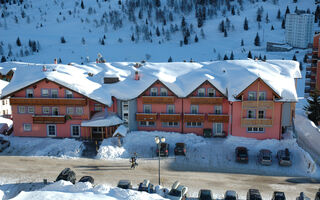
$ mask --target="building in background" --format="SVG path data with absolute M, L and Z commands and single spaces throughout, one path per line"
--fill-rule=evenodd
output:
M 0 116 L 8 118 L 11 118 L 11 114 L 12 114 L 10 103 L 8 98 L 7 98 L 0 100 Z M 9 82 L 2 80 L 0 80 L 0 97 L 2 92 L 2 91 L 4 87 L 6 87 L 9 83 Z
M 320 50 L 319 52 L 320 45 L 320 41 L 319 43 L 320 37 L 320 33 L 319 33 L 315 35 L 313 39 L 313 46 L 312 51 L 307 54 L 312 57 L 308 59 L 308 63 L 310 64 L 306 69 L 306 73 L 305 92 L 306 96 L 316 91 L 316 90 L 320 90 L 320 59 L 319 61 L 320 55 Z
M 285 38 L 287 43 L 292 46 L 298 48 L 308 48 L 308 44 L 312 43 L 312 36 L 313 32 L 312 31 L 314 19 L 314 15 L 312 14 L 304 14 L 306 13 L 300 14 L 295 14 L 297 13 L 293 14 L 287 14 L 286 16 L 285 31 Z

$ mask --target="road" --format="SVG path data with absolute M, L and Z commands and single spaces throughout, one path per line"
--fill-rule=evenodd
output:
M 96 184 L 107 184 L 115 186 L 120 179 L 128 179 L 132 180 L 135 186 L 144 179 L 149 179 L 153 184 L 158 184 L 158 160 L 138 160 L 139 164 L 138 168 L 130 171 L 129 160 L 109 161 L 89 159 L 63 159 L 43 157 L 28 157 L 6 156 L 1 156 L 0 173 L 1 178 L 5 180 L 14 180 L 19 183 L 36 182 L 42 182 L 44 178 L 53 182 L 62 169 L 69 167 L 73 169 L 76 173 L 77 179 L 81 179 L 81 176 L 88 175 L 93 176 Z M 320 187 L 320 183 L 315 183 L 306 178 L 280 177 L 224 173 L 208 172 L 182 171 L 173 170 L 170 164 L 175 160 L 169 158 L 161 161 L 161 181 L 163 186 L 170 188 L 174 181 L 178 180 L 183 184 L 189 187 L 188 196 L 196 196 L 200 188 L 206 188 L 210 189 L 215 193 L 222 195 L 228 188 L 237 191 L 240 195 L 240 197 L 244 198 L 249 188 L 256 188 L 260 190 L 264 199 L 271 199 L 272 192 L 276 190 L 284 191 L 289 199 L 295 199 L 303 190 L 309 197 L 313 199 L 316 192 Z

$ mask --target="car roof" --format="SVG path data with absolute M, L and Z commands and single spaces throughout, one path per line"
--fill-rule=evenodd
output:
M 227 190 L 225 195 L 232 196 L 236 196 L 236 192 L 232 190 Z
M 129 180 L 120 180 L 118 184 L 122 184 L 120 185 L 125 184 L 131 184 L 131 181 Z
M 185 143 L 176 143 L 176 146 L 181 145 L 185 145 Z
M 273 153 L 268 149 L 261 149 L 260 152 L 267 153 Z

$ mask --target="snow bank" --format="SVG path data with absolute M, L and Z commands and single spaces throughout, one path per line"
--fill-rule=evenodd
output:
M 30 200 L 28 199 L 37 200 L 61 199 L 68 200 L 80 199 L 83 200 L 89 200 L 93 199 L 98 200 L 142 200 L 163 200 L 163 198 L 157 194 L 149 194 L 145 192 L 140 192 L 132 190 L 124 190 L 119 188 L 111 187 L 107 185 L 98 185 L 94 187 L 89 183 L 76 183 L 74 186 L 72 183 L 64 181 L 59 181 L 47 186 L 42 189 L 37 191 L 27 192 L 22 191 L 19 195 L 12 199 L 17 200 Z
M 66 158 L 76 157 L 80 157 L 83 149 L 82 142 L 74 139 L 67 139 L 69 138 L 63 139 L 43 138 L 39 138 L 19 137 L 10 136 L 3 138 L 10 141 L 10 147 L 4 150 L 0 155 L 5 155 L 28 156 L 50 156 Z
M 187 149 L 187 156 L 183 157 L 179 156 L 171 163 L 171 167 L 178 170 L 222 171 L 226 172 L 249 173 L 271 175 L 296 176 L 310 176 L 308 175 L 318 176 L 319 173 L 313 160 L 305 151 L 298 146 L 295 139 L 275 140 L 259 140 L 239 137 L 229 136 L 226 138 L 205 138 L 192 134 L 184 134 L 169 132 L 148 132 L 138 131 L 136 132 L 131 132 L 124 138 L 122 147 L 117 147 L 117 141 L 113 138 L 104 140 L 98 152 L 97 158 L 102 159 L 128 159 L 135 151 L 140 158 L 150 158 L 155 157 L 156 145 L 154 141 L 154 136 L 162 136 L 166 138 L 166 141 L 169 145 L 169 155 L 173 157 L 174 151 L 175 143 L 180 142 L 186 143 Z M 290 167 L 280 167 L 277 162 L 276 156 L 277 150 L 289 148 L 293 155 L 292 159 L 293 165 Z M 273 157 L 273 162 L 272 166 L 263 166 L 257 163 L 257 157 L 259 150 L 265 148 L 271 150 Z M 246 146 L 249 150 L 249 164 L 241 164 L 235 162 L 235 148 L 238 146 Z

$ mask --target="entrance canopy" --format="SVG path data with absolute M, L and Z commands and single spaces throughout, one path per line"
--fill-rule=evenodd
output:
M 93 116 L 90 120 L 84 121 L 81 124 L 82 127 L 108 127 L 118 125 L 123 123 L 123 121 L 115 114 L 108 113 L 108 115 L 106 115 L 104 111 L 102 111 L 93 115 Z

